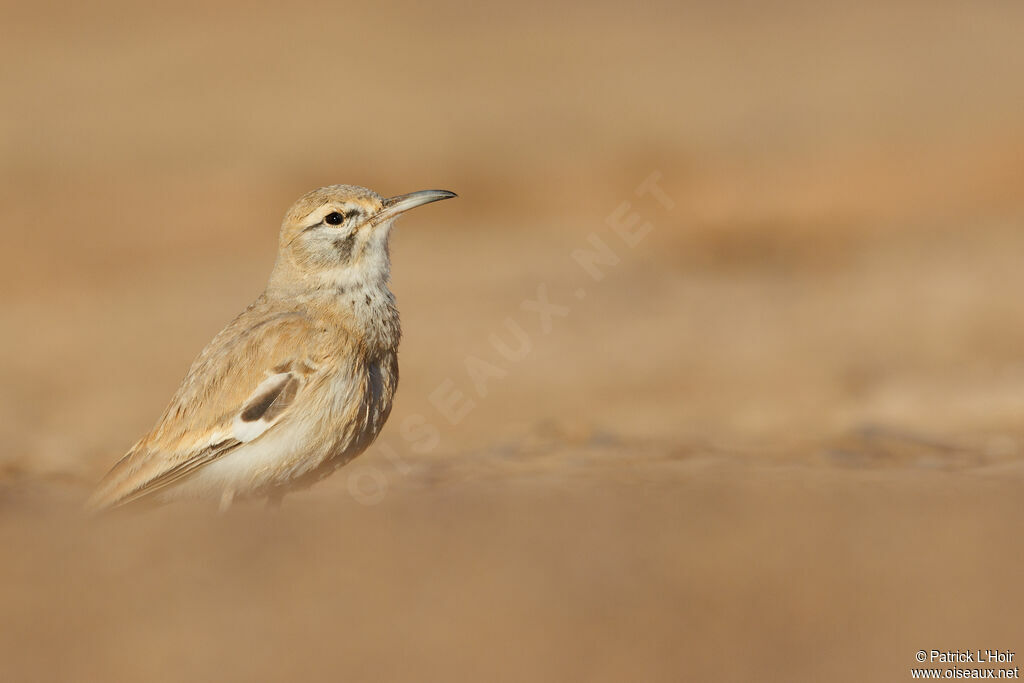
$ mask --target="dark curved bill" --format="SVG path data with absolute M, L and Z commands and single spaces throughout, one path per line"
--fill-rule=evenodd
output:
M 411 209 L 437 201 L 457 197 L 455 193 L 444 190 L 425 190 L 388 198 L 384 200 L 382 209 L 374 217 L 374 223 L 380 223 Z

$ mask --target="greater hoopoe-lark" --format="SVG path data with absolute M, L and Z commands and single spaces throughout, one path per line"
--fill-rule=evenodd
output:
M 336 185 L 315 190 L 300 198 L 286 213 L 280 233 L 278 257 L 265 291 L 210 342 L 197 358 L 154 429 L 134 445 L 103 479 L 87 505 L 94 510 L 117 506 L 143 498 L 207 497 L 219 500 L 223 510 L 237 497 L 264 497 L 275 503 L 289 489 L 305 487 L 329 474 L 365 450 L 376 437 L 388 417 L 398 380 L 397 350 L 401 332 L 395 299 L 389 288 L 389 234 L 395 218 L 407 210 L 457 195 L 444 190 L 427 190 L 386 199 L 363 187 Z

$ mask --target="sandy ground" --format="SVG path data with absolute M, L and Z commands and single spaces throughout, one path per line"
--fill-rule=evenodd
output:
M 1024 649 L 1020 486 L 1024 483 L 1024 192 L 1023 7 L 1010 3 L 780 3 L 718 7 L 711 3 L 480 6 L 194 5 L 5 5 L 0 143 L 3 307 L 0 311 L 0 678 L 6 681 L 357 680 L 908 681 L 918 649 Z M 276 512 L 245 504 L 220 517 L 210 506 L 180 505 L 91 521 L 79 510 L 93 483 L 157 417 L 199 348 L 260 291 L 273 261 L 277 225 L 287 204 L 310 188 L 337 182 L 361 183 L 388 195 L 437 186 L 461 195 L 403 218 L 392 241 L 394 286 L 403 316 L 402 380 L 391 421 L 371 452 Z M 598 244 L 608 251 L 598 279 L 583 263 Z M 534 311 L 541 296 L 559 308 L 548 318 Z M 513 360 L 498 351 L 502 343 L 521 347 Z

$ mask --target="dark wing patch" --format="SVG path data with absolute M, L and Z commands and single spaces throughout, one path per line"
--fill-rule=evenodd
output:
M 262 420 L 269 422 L 274 419 L 289 406 L 296 396 L 299 386 L 299 381 L 296 377 L 289 373 L 279 381 L 267 388 L 265 392 L 254 398 L 245 406 L 240 415 L 242 422 L 252 422 Z

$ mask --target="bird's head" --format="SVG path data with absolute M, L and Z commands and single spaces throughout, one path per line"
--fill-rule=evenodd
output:
M 349 185 L 334 185 L 312 191 L 297 200 L 285 215 L 280 234 L 278 260 L 271 278 L 271 285 L 290 288 L 296 285 L 303 287 L 344 286 L 351 284 L 386 285 L 389 275 L 388 238 L 392 224 L 399 215 L 415 207 L 456 196 L 453 192 L 441 190 L 427 190 L 386 198 L 366 188 Z

